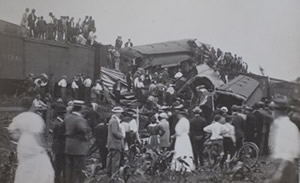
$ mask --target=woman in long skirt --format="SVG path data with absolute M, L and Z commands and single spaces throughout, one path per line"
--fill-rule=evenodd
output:
M 193 155 L 192 147 L 191 142 L 189 136 L 190 127 L 190 123 L 188 119 L 185 116 L 183 111 L 177 111 L 177 117 L 179 120 L 176 125 L 175 128 L 175 139 L 176 137 L 174 151 L 175 153 L 173 159 L 172 166 L 172 170 L 179 171 L 185 171 L 190 172 L 194 170 L 195 168 L 193 161 L 194 158 Z
M 50 159 L 45 149 L 45 146 L 43 142 L 43 136 L 45 124 L 41 116 L 31 111 L 27 111 L 20 114 L 13 118 L 12 122 L 9 126 L 8 129 L 14 139 L 18 140 L 17 150 L 18 162 L 18 166 L 16 171 L 14 183 L 54 183 L 54 171 L 50 161 Z

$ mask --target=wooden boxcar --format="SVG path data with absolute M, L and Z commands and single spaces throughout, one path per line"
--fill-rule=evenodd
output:
M 100 63 L 105 63 L 107 58 L 107 51 L 106 46 L 101 45 L 93 46 L 87 46 L 83 45 L 62 43 L 54 41 L 25 38 L 20 35 L 20 26 L 3 21 L 0 20 L 0 89 L 6 88 L 9 85 L 14 85 L 23 81 L 27 77 L 29 73 L 33 73 L 36 76 L 42 73 L 53 74 L 56 82 L 60 79 L 62 75 L 66 75 L 69 83 L 71 81 L 74 75 L 82 74 L 87 75 L 95 79 L 100 76 Z

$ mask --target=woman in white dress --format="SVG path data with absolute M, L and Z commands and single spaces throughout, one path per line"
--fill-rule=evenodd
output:
M 176 137 L 174 151 L 175 153 L 173 159 L 172 166 L 172 170 L 179 171 L 185 171 L 190 172 L 194 170 L 195 168 L 193 161 L 194 158 L 193 155 L 192 147 L 191 142 L 189 136 L 190 127 L 190 123 L 188 119 L 185 116 L 185 112 L 183 111 L 177 111 L 177 117 L 179 120 L 176 125 L 175 128 L 175 139 Z M 185 163 L 180 162 L 177 158 L 183 159 Z
M 32 108 L 26 112 L 22 112 L 13 119 L 11 124 L 9 125 L 8 129 L 14 139 L 18 141 L 17 150 L 18 162 L 18 166 L 16 171 L 14 183 L 54 183 L 54 171 L 47 153 L 44 147 L 43 142 L 43 136 L 45 124 L 41 116 L 33 112 Z M 27 99 L 26 103 L 24 107 L 30 108 L 33 100 Z

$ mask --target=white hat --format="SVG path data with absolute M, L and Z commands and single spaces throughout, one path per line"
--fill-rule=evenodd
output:
M 200 107 L 198 106 L 196 106 L 193 110 L 194 113 L 201 113 L 202 111 Z
M 83 106 L 85 102 L 81 100 L 73 100 L 73 105 L 76 106 Z
M 123 108 L 121 107 L 114 107 L 112 110 L 113 113 L 120 113 L 124 112 Z
M 224 106 L 222 108 L 221 106 L 221 111 L 225 113 L 226 113 L 228 112 L 228 108 Z
M 168 118 L 168 115 L 165 113 L 161 113 L 160 112 L 159 117 L 166 119 Z

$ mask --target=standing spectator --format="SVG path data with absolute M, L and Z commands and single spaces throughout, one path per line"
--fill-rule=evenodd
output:
M 47 24 L 42 15 L 40 18 L 40 20 L 37 24 L 38 28 L 40 33 L 39 38 L 45 40 L 47 37 Z
M 255 115 L 252 112 L 253 109 L 250 107 L 246 106 L 245 111 L 246 115 L 247 115 L 245 127 L 245 140 L 248 142 L 253 142 L 257 144 L 259 147 L 259 143 L 258 145 L 256 139 L 258 132 L 257 123 L 257 119 Z
M 96 144 L 98 148 L 100 156 L 101 161 L 101 165 L 102 165 L 101 169 L 105 169 L 106 167 L 106 163 L 108 151 L 106 146 L 108 134 L 108 127 L 105 120 L 101 120 L 98 125 L 94 128 L 94 132 L 95 136 Z
M 92 16 L 90 16 L 88 22 L 88 32 L 93 31 L 91 30 L 95 29 L 95 22 L 92 18 Z
M 152 123 L 148 125 L 147 130 L 147 131 L 149 134 L 150 135 L 149 140 L 148 148 L 153 150 L 157 150 L 160 146 L 160 136 L 164 134 L 165 132 L 162 128 L 161 126 L 158 126 L 156 117 L 154 116 L 152 116 L 150 120 L 151 122 Z
M 123 44 L 122 37 L 120 36 L 118 36 L 115 42 L 115 48 L 117 49 L 121 49 L 121 48 Z
M 89 21 L 88 23 L 89 18 L 90 17 L 86 16 L 84 21 L 82 23 L 82 28 L 83 36 L 87 39 L 88 38 L 89 30 Z
M 99 101 L 100 91 L 98 87 L 97 89 L 97 82 L 93 82 L 91 90 L 91 104 L 93 108 L 94 111 L 96 111 L 98 107 Z
M 176 171 L 180 171 L 184 170 L 188 172 L 190 172 L 194 170 L 194 165 L 193 161 L 194 157 L 193 156 L 193 152 L 191 142 L 189 137 L 190 127 L 190 123 L 188 119 L 186 117 L 186 110 L 185 112 L 183 108 L 175 110 L 176 116 L 178 120 L 178 121 L 175 127 L 175 133 L 172 137 L 172 138 L 176 138 L 175 140 L 174 153 L 173 161 L 171 169 L 175 170 Z M 182 158 L 186 163 L 186 164 L 181 163 L 178 159 L 178 158 Z
M 223 138 L 222 134 L 227 133 L 228 129 L 222 124 L 221 123 L 222 116 L 218 115 L 217 114 L 214 118 L 214 120 L 210 125 L 206 126 L 203 130 L 206 132 L 211 134 L 210 139 L 212 142 L 212 144 L 216 144 L 220 146 L 222 149 L 221 155 L 223 155 L 224 154 L 223 149 Z
M 236 137 L 235 136 L 235 129 L 233 125 L 232 127 L 231 121 L 232 123 L 232 119 L 229 115 L 228 117 L 226 117 L 224 126 L 225 128 L 226 126 L 227 130 L 223 135 L 223 143 L 224 155 L 220 163 L 221 167 L 222 167 L 224 163 L 227 158 L 228 155 L 230 155 L 230 159 L 234 156 L 235 150 Z
M 28 19 L 29 35 L 31 37 L 36 37 L 35 32 L 35 23 L 37 19 L 37 18 L 35 14 L 35 9 L 32 9 L 31 13 L 28 15 Z
M 125 43 L 125 47 L 133 47 L 133 42 L 132 44 L 131 39 L 127 39 L 129 40 Z
M 56 40 L 57 42 L 58 38 L 58 20 L 54 15 L 52 16 L 53 22 L 53 40 Z
M 183 75 L 181 70 L 179 67 L 178 71 L 174 76 L 175 79 L 178 80 L 182 77 L 183 77 Z
M 113 61 L 114 59 L 114 68 L 118 71 L 120 71 L 120 52 L 116 49 L 113 53 L 114 57 Z
M 235 128 L 236 144 L 236 148 L 238 149 L 242 147 L 242 142 L 245 136 L 245 122 L 243 118 L 239 115 L 238 116 L 238 112 L 239 108 L 237 106 L 233 105 L 232 108 L 232 124 Z
M 107 174 L 108 176 L 112 176 L 115 172 L 117 172 L 120 166 L 121 155 L 124 144 L 125 135 L 122 132 L 120 125 L 120 119 L 121 115 L 124 111 L 123 108 L 119 107 L 114 107 L 112 110 L 113 114 L 110 120 L 109 119 L 108 130 L 107 144 L 108 152 L 109 152 L 107 158 Z
M 81 28 L 81 19 L 80 17 L 76 23 L 75 27 L 80 30 L 81 30 L 82 26 Z
M 11 124 L 9 125 L 8 129 L 13 139 L 17 141 L 17 150 L 18 164 L 14 180 L 15 183 L 31 183 L 35 182 L 42 183 L 54 183 L 54 171 L 51 164 L 49 157 L 47 154 L 45 141 L 44 136 L 45 123 L 43 119 L 31 109 L 32 103 L 32 98 L 24 98 L 21 102 L 21 107 L 27 112 L 23 112 L 14 117 Z
M 142 89 L 144 88 L 144 85 L 142 81 L 141 77 L 138 77 L 135 87 L 136 97 L 139 102 L 142 102 L 144 97 L 143 98 L 143 93 Z
M 72 91 L 72 95 L 74 99 L 78 99 L 79 87 L 77 83 L 78 81 L 78 79 L 75 75 L 74 77 L 71 85 Z
M 61 80 L 58 82 L 58 85 L 60 88 L 61 93 L 60 91 L 60 97 L 64 100 L 66 100 L 66 95 L 67 97 L 66 93 L 67 83 L 67 76 L 65 75 L 63 75 Z
M 167 122 L 168 116 L 165 112 L 162 113 L 160 113 L 158 119 L 159 119 L 159 123 L 158 125 L 160 129 L 163 129 L 161 130 L 165 133 L 161 133 L 159 139 L 160 137 L 160 148 L 164 150 L 167 150 L 165 149 L 169 148 L 170 144 L 170 128 L 168 120 Z
M 85 169 L 86 158 L 89 148 L 89 141 L 88 137 L 90 130 L 89 126 L 86 119 L 84 119 L 82 113 L 81 114 L 83 102 L 75 102 L 71 114 L 66 116 L 64 121 L 65 125 L 65 131 L 66 141 L 65 148 L 66 162 L 65 183 L 79 183 L 84 182 L 84 177 L 83 172 Z
M 175 90 L 173 86 L 174 86 L 174 85 L 170 83 L 170 85 L 169 83 L 166 91 L 166 104 L 169 106 L 171 106 L 173 101 L 174 101 Z
M 83 83 L 85 92 L 84 93 L 84 98 L 86 103 L 90 103 L 91 90 L 92 82 L 92 81 L 89 76 L 87 76 Z
M 23 36 L 27 36 L 28 19 L 29 8 L 26 8 L 24 13 L 23 13 L 20 25 L 21 25 L 22 33 Z
M 96 28 L 94 28 L 89 32 L 88 41 L 90 44 L 90 45 L 94 45 L 95 41 L 97 37 L 95 33 L 96 32 Z
M 161 74 L 162 83 L 165 84 L 167 84 L 169 81 L 169 77 L 168 68 L 164 68 L 163 72 Z
M 114 85 L 113 88 L 113 92 L 115 96 L 115 99 L 117 103 L 120 103 L 121 91 L 121 84 L 119 79 Z
M 58 21 L 57 28 L 57 37 L 58 41 L 63 41 L 63 35 L 64 31 L 63 22 L 63 17 L 62 15 Z
M 66 41 L 67 41 L 68 37 L 67 33 L 68 31 L 68 24 L 67 26 L 68 22 L 68 17 L 64 17 L 62 18 L 63 32 L 63 40 Z
M 46 22 L 47 24 L 47 39 L 50 40 L 54 40 L 53 34 L 54 32 L 54 27 L 53 16 L 52 12 L 50 12 Z
M 69 21 L 67 23 L 67 41 L 71 43 L 74 43 L 75 42 L 74 33 L 74 17 L 71 17 Z
M 131 115 L 131 120 L 129 122 L 129 127 L 130 131 L 128 135 L 128 145 L 129 147 L 134 144 L 136 140 L 139 142 L 140 142 L 139 136 L 138 133 L 138 127 L 137 122 L 136 120 L 137 116 L 135 113 Z
M 55 156 L 54 169 L 55 167 L 55 183 L 64 183 L 64 179 L 65 163 L 65 153 L 64 155 L 65 149 L 65 127 L 64 120 L 65 108 L 61 108 L 58 112 L 57 110 L 57 117 L 54 122 L 53 127 L 53 137 L 52 150 Z
M 190 124 L 190 136 L 193 149 L 193 151 L 195 163 L 196 168 L 198 168 L 199 164 L 199 160 L 200 162 L 201 167 L 202 166 L 204 165 L 203 156 L 203 151 L 205 138 L 204 137 L 205 133 L 204 133 L 203 129 L 207 124 L 206 120 L 202 117 L 201 118 L 200 114 L 202 111 L 198 106 L 193 109 L 194 117 L 191 119 Z
M 131 74 L 130 72 L 127 72 L 126 77 L 127 86 L 127 90 L 129 93 L 132 87 L 132 83 Z
M 300 137 L 299 130 L 296 124 L 292 122 L 288 116 L 287 112 L 289 107 L 289 100 L 285 97 L 276 97 L 270 106 L 273 110 L 273 114 L 274 120 L 272 123 L 270 133 L 270 145 L 272 152 L 272 159 L 276 167 L 276 171 L 269 181 L 269 182 L 284 183 L 284 182 L 295 183 L 299 181 L 297 179 L 299 171 L 297 169 L 297 159 L 299 158 L 300 150 L 300 140 L 299 142 Z
M 54 96 L 54 91 L 55 83 L 55 79 L 53 73 L 50 73 L 49 76 L 48 87 L 48 91 L 53 98 Z

